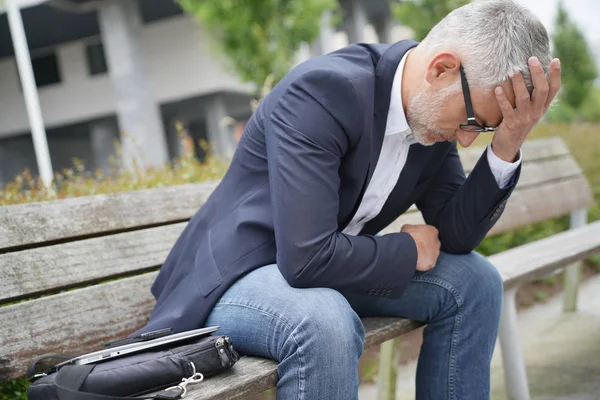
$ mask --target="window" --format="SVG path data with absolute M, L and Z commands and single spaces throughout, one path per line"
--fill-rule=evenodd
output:
M 31 61 L 34 75 L 37 87 L 40 87 L 53 84 L 60 83 L 61 80 L 56 53 L 52 52 L 53 53 L 36 56 L 32 56 Z
M 86 47 L 86 54 L 88 66 L 88 70 L 91 76 L 92 75 L 106 74 L 108 70 L 104 50 L 102 43 L 95 43 L 93 44 L 88 44 Z

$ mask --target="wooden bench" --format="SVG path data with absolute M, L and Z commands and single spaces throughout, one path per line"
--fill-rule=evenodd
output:
M 57 201 L 0 207 L 0 381 L 23 376 L 27 364 L 35 356 L 50 353 L 77 354 L 88 350 L 101 348 L 104 343 L 125 336 L 145 324 L 154 303 L 149 289 L 165 257 L 188 220 L 206 200 L 218 181 L 107 195 L 98 195 Z M 557 216 L 572 214 L 573 229 L 490 257 L 504 278 L 506 296 L 500 336 L 509 392 L 513 399 L 528 399 L 527 379 L 517 337 L 515 293 L 519 284 L 545 276 L 600 250 L 600 222 L 585 225 L 585 210 L 594 203 L 590 188 L 579 167 L 561 139 L 529 140 L 524 147 L 524 162 L 521 180 L 504 213 L 491 234 L 503 232 Z M 189 392 L 187 398 L 196 400 L 238 398 L 263 391 L 277 385 L 276 363 L 269 360 L 245 357 L 227 374 L 211 378 Z M 389 318 L 369 318 L 364 320 L 367 332 L 365 347 L 385 342 L 381 357 L 388 357 L 394 342 L 389 340 L 421 326 L 418 322 Z M 383 232 L 398 231 L 404 223 L 422 223 L 421 214 L 412 208 Z M 482 153 L 482 148 L 463 150 L 461 157 L 466 170 L 470 170 Z M 576 294 L 578 265 L 571 265 L 567 274 L 567 292 Z M 393 398 L 395 375 L 383 370 L 387 375 L 382 381 L 387 398 Z M 574 309 L 576 296 L 570 295 L 568 309 Z

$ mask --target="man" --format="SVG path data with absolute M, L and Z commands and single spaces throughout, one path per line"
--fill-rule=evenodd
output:
M 268 95 L 248 122 L 227 174 L 178 239 L 151 289 L 158 300 L 145 331 L 171 326 L 179 331 L 214 325 L 231 338 L 240 353 L 279 360 L 278 399 L 357 399 L 358 384 L 357 363 L 362 352 L 364 332 L 360 316 L 397 316 L 427 322 L 417 373 L 417 399 L 489 399 L 490 362 L 496 339 L 502 301 L 502 281 L 495 268 L 473 250 L 498 219 L 519 178 L 522 143 L 548 107 L 561 85 L 559 60 L 551 60 L 547 31 L 529 11 L 511 1 L 478 1 L 453 11 L 420 43 L 404 41 L 390 45 L 353 45 L 304 63 L 292 70 Z M 468 147 L 482 131 L 493 139 L 467 179 L 461 166 L 455 141 Z M 414 204 L 421 210 L 427 225 L 404 226 L 399 233 L 375 235 Z

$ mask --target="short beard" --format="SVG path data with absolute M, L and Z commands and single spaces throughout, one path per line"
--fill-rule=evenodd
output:
M 458 81 L 454 85 L 438 90 L 432 93 L 420 92 L 413 97 L 407 109 L 407 121 L 416 140 L 420 144 L 426 146 L 434 145 L 437 141 L 432 136 L 432 134 L 441 135 L 448 138 L 450 136 L 435 125 L 443 111 L 445 104 L 449 97 L 457 93 L 461 89 Z

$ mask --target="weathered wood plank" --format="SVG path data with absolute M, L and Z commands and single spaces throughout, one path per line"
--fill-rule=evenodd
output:
M 250 395 L 263 392 L 268 389 L 276 386 L 278 380 L 277 367 L 277 362 L 270 360 L 261 358 L 249 357 L 242 357 L 232 368 L 224 373 L 205 380 L 204 383 L 193 387 L 191 385 L 185 399 L 200 400 L 205 400 L 242 399 Z
M 179 223 L 170 225 L 90 239 L 16 252 L 0 254 L 0 267 L 3 277 L 0 281 L 0 303 L 23 297 L 108 278 L 160 266 L 187 223 Z
M 365 340 L 365 348 L 384 342 L 398 336 L 409 332 L 423 325 L 423 323 L 400 318 L 378 317 L 374 317 L 372 318 L 364 318 L 363 321 L 366 333 Z
M 596 253 L 600 253 L 600 221 L 579 228 L 569 230 L 535 242 L 524 245 L 489 257 L 490 261 L 498 268 L 503 278 L 505 289 L 516 285 L 543 277 L 560 268 Z
M 568 148 L 561 137 L 550 137 L 552 138 L 536 139 L 531 139 L 526 141 L 522 147 L 523 159 L 523 163 L 546 159 L 551 159 L 559 156 L 563 156 L 569 154 Z M 484 148 L 480 147 L 472 147 L 474 148 L 461 149 L 459 152 L 463 166 L 466 171 L 471 171 L 482 155 Z
M 527 162 L 523 163 L 521 175 L 517 186 L 523 189 L 532 186 L 538 186 L 545 183 L 568 178 L 578 176 L 582 176 L 583 172 L 574 159 L 570 156 L 564 156 L 558 158 L 536 162 Z
M 219 182 L 217 181 L 169 187 L 149 189 L 130 192 L 90 196 L 47 202 L 33 203 L 0 207 L 0 252 L 3 249 L 101 234 L 105 233 L 186 220 L 190 218 L 207 199 Z M 531 162 L 568 154 L 567 148 L 560 138 L 527 141 L 523 148 L 525 166 Z M 461 151 L 466 169 L 470 170 L 485 149 L 480 147 Z
M 7 248 L 35 244 L 134 228 L 187 220 L 204 204 L 218 183 L 217 181 L 103 195 L 97 195 L 53 201 L 6 206 L 0 207 L 0 250 Z
M 16 252 L 0 254 L 0 269 L 4 275 L 0 283 L 0 303 L 30 295 L 71 287 L 84 283 L 143 270 L 161 265 L 186 223 L 176 224 L 123 233 Z M 582 176 L 545 185 L 516 190 L 511 198 L 501 219 L 491 231 L 491 235 L 591 206 L 593 199 L 587 182 Z M 420 212 L 409 212 L 384 229 L 382 233 L 398 232 L 403 224 L 420 224 L 424 222 Z
M 0 307 L 0 365 L 4 365 L 0 374 L 0 379 L 12 379 L 23 375 L 27 365 L 34 357 L 44 354 L 80 354 L 93 349 L 101 349 L 104 343 L 123 337 L 145 324 L 154 304 L 154 300 L 149 290 L 157 272 L 155 272 L 76 290 L 4 307 Z
M 575 210 L 590 207 L 594 202 L 588 181 L 583 177 L 577 177 L 545 185 L 516 190 L 508 201 L 502 217 L 490 231 L 489 236 L 558 216 L 565 215 Z M 416 211 L 401 216 L 380 232 L 385 234 L 399 231 L 404 224 L 423 224 L 424 220 L 420 212 Z

